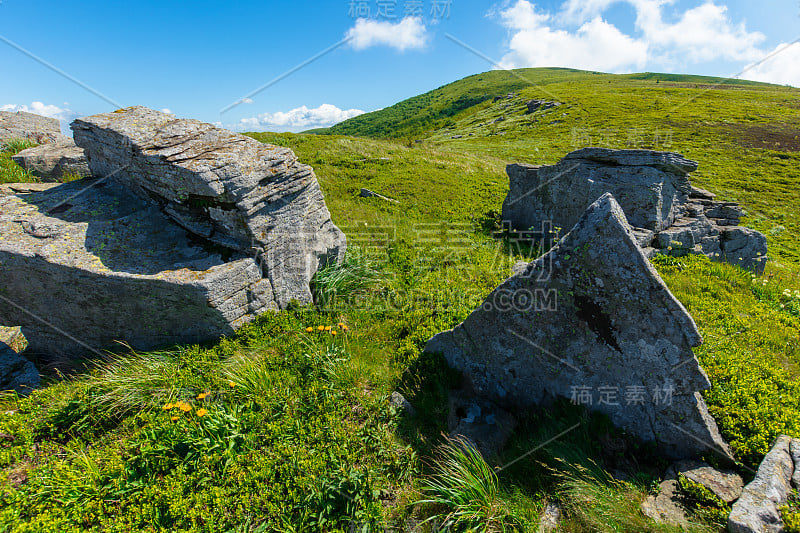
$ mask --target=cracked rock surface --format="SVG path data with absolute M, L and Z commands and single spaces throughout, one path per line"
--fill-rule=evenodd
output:
M 645 256 L 618 202 L 608 193 L 589 206 L 572 230 L 545 255 L 520 269 L 494 291 L 463 323 L 430 339 L 425 349 L 429 353 L 442 353 L 451 366 L 462 371 L 477 395 L 486 397 L 513 412 L 562 397 L 608 415 L 613 423 L 643 440 L 654 442 L 667 457 L 688 458 L 711 451 L 730 459 L 730 453 L 699 392 L 711 387 L 691 348 L 703 342 L 692 318 L 667 288 Z

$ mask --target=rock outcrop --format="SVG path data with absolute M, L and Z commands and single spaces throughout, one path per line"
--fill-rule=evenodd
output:
M 732 533 L 781 533 L 784 525 L 779 508 L 786 503 L 793 486 L 793 476 L 800 468 L 800 463 L 797 456 L 800 451 L 800 439 L 793 439 L 785 435 L 779 437 L 763 460 L 752 482 L 745 486 L 741 496 L 734 504 L 728 520 L 728 531 Z M 794 480 L 794 489 L 800 488 Z
M 24 150 L 13 156 L 13 161 L 45 182 L 61 182 L 67 177 L 79 178 L 91 176 L 84 150 L 77 146 L 72 139 L 66 139 L 57 142 L 44 144 Z
M 279 306 L 284 307 L 293 299 L 303 302 L 311 301 L 309 283 L 314 273 L 325 264 L 342 258 L 346 247 L 344 235 L 332 222 L 318 183 L 311 167 L 301 164 L 290 149 L 261 143 L 251 138 L 193 120 L 186 120 L 142 107 L 134 107 L 76 120 L 72 125 L 76 144 L 85 149 L 93 176 L 110 176 L 142 198 L 157 204 L 163 213 L 185 229 L 204 240 L 238 252 L 257 257 L 263 265 Z
M 607 414 L 615 424 L 645 441 L 653 441 L 668 457 L 685 458 L 712 451 L 730 459 L 730 453 L 698 392 L 711 386 L 691 349 L 703 342 L 696 326 L 684 307 L 675 299 L 644 255 L 622 210 L 611 194 L 605 194 L 588 208 L 572 230 L 546 254 L 501 284 L 464 322 L 452 330 L 438 334 L 426 344 L 426 352 L 442 353 L 451 366 L 462 371 L 475 392 L 513 411 L 562 397 Z
M 507 171 L 510 178 L 510 191 L 503 205 L 503 219 L 519 230 L 540 229 L 545 221 L 565 231 L 574 225 L 588 205 L 607 192 L 612 193 L 622 207 L 641 245 L 649 256 L 658 253 L 680 256 L 689 253 L 703 254 L 715 260 L 724 260 L 759 273 L 763 271 L 767 260 L 766 238 L 758 231 L 737 226 L 744 211 L 735 203 L 715 201 L 713 194 L 690 185 L 689 174 L 697 169 L 697 163 L 675 153 L 644 150 L 615 150 L 600 148 L 585 148 L 569 154 L 553 166 L 509 165 Z
M 542 111 L 546 110 L 562 105 L 560 102 L 555 102 L 538 99 L 534 99 L 526 102 L 526 110 L 525 114 L 531 114 L 537 111 Z
M 40 377 L 36 367 L 26 358 L 21 354 L 28 346 L 27 341 L 19 328 L 0 327 L 0 391 L 14 391 L 21 395 L 26 395 L 39 385 Z
M 183 120 L 139 107 L 80 120 L 73 126 L 96 177 L 66 183 L 38 192 L 0 197 L 0 292 L 6 300 L 0 307 L 0 324 L 21 326 L 34 353 L 75 355 L 118 346 L 121 341 L 140 351 L 173 344 L 207 341 L 229 333 L 266 310 L 283 308 L 291 301 L 310 302 L 309 281 L 319 265 L 339 259 L 345 250 L 344 236 L 332 223 L 312 169 L 298 163 L 290 150 L 268 145 L 195 121 Z
M 0 111 L 0 145 L 9 140 L 23 139 L 40 144 L 51 143 L 68 138 L 61 133 L 59 120 L 31 113 Z

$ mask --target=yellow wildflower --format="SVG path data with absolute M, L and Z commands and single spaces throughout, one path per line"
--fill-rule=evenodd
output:
M 192 410 L 192 406 L 189 404 L 184 402 L 183 401 L 179 407 L 180 410 L 184 412 L 188 412 Z
M 167 403 L 161 408 L 164 410 L 170 410 L 174 408 L 176 406 L 172 403 Z
M 319 331 L 323 331 L 325 330 L 325 326 L 318 326 L 317 329 Z
M 176 421 L 180 418 L 177 416 L 172 416 L 171 419 L 171 421 Z
M 307 327 L 306 330 L 306 332 L 313 332 L 313 327 Z
M 228 385 L 229 385 L 230 388 L 235 388 L 236 386 L 236 385 L 233 381 L 229 381 Z
M 323 329 L 325 329 L 325 331 L 331 331 L 332 329 L 332 327 L 331 326 L 327 326 Z
M 333 336 L 336 336 L 337 334 L 338 333 L 334 330 L 333 330 L 329 333 Z
M 204 392 L 199 394 L 198 393 L 197 399 L 199 400 L 203 400 L 211 394 L 208 392 Z
M 201 408 L 196 411 L 196 415 L 199 417 L 201 417 L 205 416 L 208 412 L 208 410 Z

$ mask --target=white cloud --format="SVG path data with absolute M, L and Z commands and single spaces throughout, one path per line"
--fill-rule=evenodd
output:
M 676 0 L 564 0 L 555 15 L 537 11 L 536 5 L 528 0 L 518 0 L 498 13 L 502 24 L 509 30 L 510 36 L 507 53 L 500 64 L 505 68 L 539 66 L 559 66 L 619 72 L 645 68 L 666 68 L 688 71 L 688 66 L 716 61 L 753 63 L 768 54 L 759 47 L 767 39 L 762 33 L 748 31 L 745 24 L 732 21 L 726 6 L 707 0 L 681 13 L 665 13 L 665 8 L 674 4 Z M 635 11 L 635 33 L 629 36 L 603 18 L 604 11 L 616 3 L 628 3 Z M 764 65 L 753 73 L 774 79 L 786 79 L 777 66 Z M 788 58 L 797 57 L 788 53 L 775 61 L 775 65 L 786 65 L 795 83 L 800 82 Z
M 584 69 L 617 71 L 644 66 L 648 56 L 647 44 L 625 35 L 612 25 L 607 23 L 598 16 L 583 24 L 573 33 L 559 29 L 553 29 L 549 24 L 551 20 L 550 15 L 537 13 L 534 5 L 526 0 L 519 0 L 514 6 L 500 13 L 504 25 L 513 32 L 509 45 L 510 51 L 500 63 L 503 68 L 543 66 L 552 67 L 565 66 Z
M 320 127 L 326 127 L 362 114 L 365 112 L 357 109 L 343 110 L 331 104 L 323 104 L 317 108 L 311 109 L 306 106 L 302 106 L 286 112 L 266 113 L 253 117 L 241 119 L 234 129 L 240 131 L 261 131 L 265 130 L 278 131 L 300 131 Z
M 800 87 L 800 43 L 794 43 L 787 46 L 787 43 L 782 43 L 771 52 L 769 59 L 753 67 L 748 67 L 740 77 L 746 79 L 786 85 L 792 85 L 796 87 Z
M 0 105 L 0 111 L 8 111 L 15 112 L 20 111 L 27 112 L 58 119 L 61 124 L 61 129 L 64 134 L 71 135 L 68 125 L 75 119 L 81 115 L 67 108 L 62 108 L 52 104 L 48 105 L 41 102 L 35 101 L 29 106 L 24 104 L 20 105 L 10 104 Z
M 420 17 L 407 17 L 397 23 L 385 21 L 370 20 L 361 18 L 357 20 L 354 26 L 347 31 L 346 38 L 350 39 L 350 45 L 356 50 L 361 50 L 380 45 L 391 47 L 401 51 L 409 49 L 419 49 L 424 47 L 428 39 L 427 28 Z

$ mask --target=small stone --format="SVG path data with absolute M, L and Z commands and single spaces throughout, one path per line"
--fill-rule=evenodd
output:
M 657 495 L 648 495 L 641 505 L 642 514 L 658 522 L 676 525 L 684 528 L 688 528 L 689 524 L 688 512 L 682 503 L 682 498 L 680 488 L 674 468 L 670 468 L 664 480 L 660 484 L 660 489 Z
M 727 503 L 731 503 L 740 497 L 743 487 L 743 482 L 742 477 L 730 470 L 718 470 L 703 462 L 695 461 L 680 461 L 675 466 L 677 471 L 691 481 L 699 484 L 711 491 L 719 498 Z
M 493 457 L 498 455 L 504 448 L 517 424 L 515 417 L 493 402 L 477 396 L 472 391 L 460 390 L 452 390 L 449 394 L 448 403 L 449 407 L 448 428 L 451 436 L 461 435 L 467 438 L 486 457 Z
M 396 391 L 391 394 L 390 399 L 390 403 L 397 411 L 402 413 L 406 416 L 411 417 L 415 416 L 416 412 L 412 405 L 408 401 L 401 393 Z
M 559 505 L 554 502 L 548 502 L 543 509 L 540 519 L 538 533 L 550 533 L 554 531 L 558 528 L 561 515 L 561 510 Z

